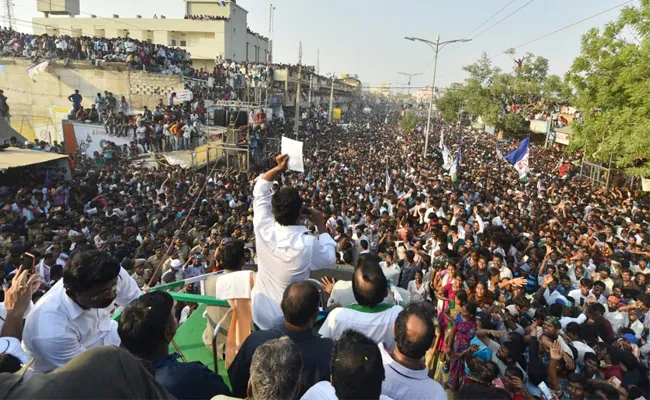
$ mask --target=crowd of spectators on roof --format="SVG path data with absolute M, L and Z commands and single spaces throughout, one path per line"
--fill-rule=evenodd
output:
M 98 61 L 126 63 L 132 69 L 157 73 L 178 74 L 191 66 L 190 54 L 182 49 L 144 42 L 126 37 L 114 38 L 90 37 L 86 36 L 76 37 L 65 35 L 36 35 L 18 32 L 5 28 L 0 31 L 0 56 L 26 58 L 36 62 L 52 59 L 84 60 L 96 63 Z
M 194 20 L 209 21 L 230 21 L 229 17 L 222 16 L 204 15 L 185 15 L 184 19 Z

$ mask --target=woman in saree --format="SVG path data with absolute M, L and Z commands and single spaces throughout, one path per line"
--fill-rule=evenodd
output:
M 455 320 L 447 310 L 447 318 L 450 324 L 449 337 L 450 341 L 447 344 L 447 353 L 451 360 L 449 370 L 449 376 L 446 387 L 452 390 L 457 390 L 465 373 L 463 353 L 469 348 L 471 339 L 475 336 L 477 328 L 476 313 L 477 307 L 475 303 L 468 302 L 460 309 L 460 314 Z

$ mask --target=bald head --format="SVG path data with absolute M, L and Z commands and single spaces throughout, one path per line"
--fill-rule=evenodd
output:
M 319 310 L 319 303 L 320 299 L 318 291 L 314 284 L 308 281 L 299 281 L 288 286 L 285 290 L 281 304 L 281 308 L 286 322 L 296 327 L 311 328 L 315 320 Z
M 355 299 L 359 305 L 373 307 L 381 303 L 388 293 L 388 282 L 381 268 L 377 262 L 369 260 L 363 260 L 357 267 L 354 272 L 352 284 L 353 292 Z
M 399 352 L 405 356 L 413 360 L 420 360 L 433 343 L 435 336 L 435 328 L 433 322 L 434 315 L 421 304 L 409 304 L 398 316 L 394 325 L 396 346 Z

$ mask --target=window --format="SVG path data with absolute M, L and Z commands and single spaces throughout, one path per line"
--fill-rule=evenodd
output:
M 182 47 L 186 47 L 187 45 L 185 40 L 181 40 L 180 42 L 180 46 Z
M 177 40 L 173 39 L 171 41 L 171 46 L 176 46 L 177 44 L 176 45 L 176 41 Z

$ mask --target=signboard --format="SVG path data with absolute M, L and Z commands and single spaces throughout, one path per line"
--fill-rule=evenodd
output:
M 337 121 L 341 119 L 341 109 L 339 108 L 334 108 L 333 110 L 333 114 L 332 118 Z
M 548 131 L 550 121 L 542 120 L 531 120 L 530 123 L 530 131 L 535 133 L 546 134 Z
M 126 137 L 118 137 L 113 135 L 109 135 L 103 125 L 84 124 L 72 123 L 73 127 L 77 148 L 88 156 L 92 158 L 95 151 L 101 153 L 107 142 L 112 142 L 119 146 L 128 145 L 133 139 Z
M 485 125 L 484 130 L 484 132 L 490 134 L 490 135 L 494 135 L 495 133 L 495 128 L 496 127 L 492 126 Z
M 642 178 L 641 182 L 642 184 L 642 190 L 645 192 L 649 192 L 650 190 L 650 179 Z
M 63 158 L 61 159 L 52 161 L 35 165 L 37 175 L 43 177 L 48 176 L 51 182 L 66 181 L 72 180 L 70 165 L 68 158 Z
M 283 103 L 283 96 L 281 95 L 272 95 L 271 98 L 271 105 L 282 105 Z
M 178 92 L 176 98 L 180 101 L 184 102 L 185 101 L 191 101 L 193 98 L 193 94 L 191 90 L 187 89 L 183 89 Z
M 554 142 L 559 144 L 568 145 L 571 141 L 571 134 L 556 131 L 555 134 L 555 138 Z

